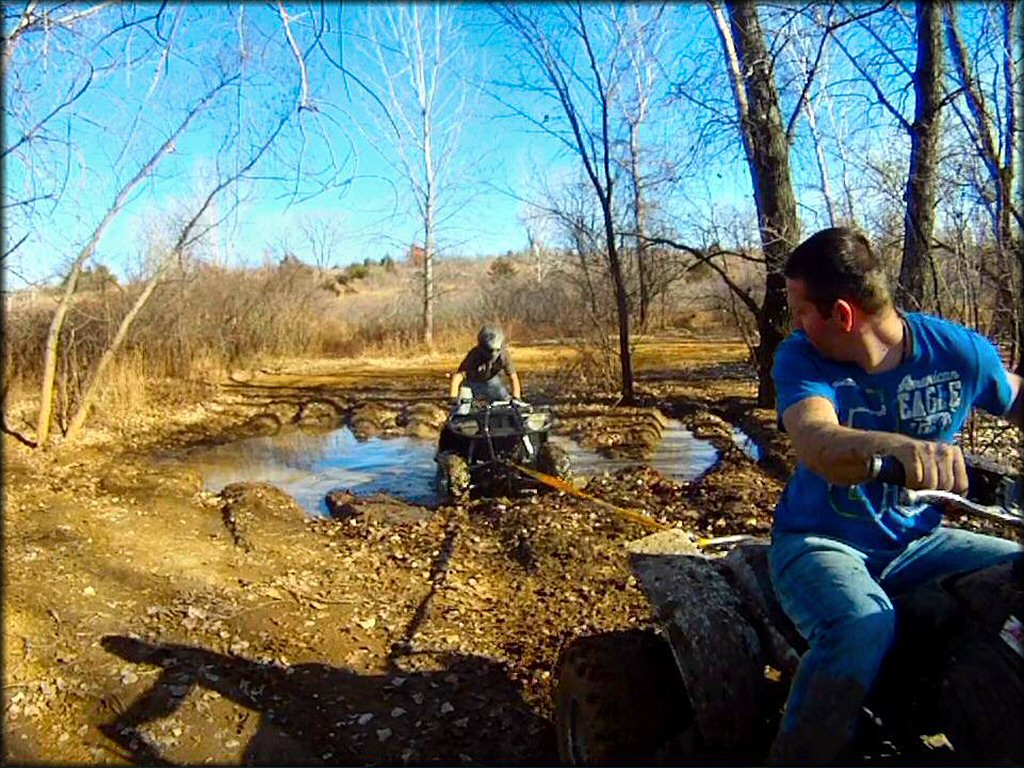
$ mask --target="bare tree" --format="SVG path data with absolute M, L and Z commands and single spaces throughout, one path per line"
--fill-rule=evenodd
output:
M 957 20 L 958 8 L 948 1 L 944 7 L 946 33 L 956 80 L 967 107 L 966 113 L 955 103 L 956 112 L 970 139 L 973 151 L 984 169 L 982 186 L 977 195 L 989 212 L 998 252 L 998 276 L 995 282 L 1000 296 L 999 309 L 1008 314 L 1014 341 L 1011 352 L 1018 373 L 1024 372 L 1024 314 L 1019 310 L 1020 281 L 1024 271 L 1024 254 L 1020 245 L 1020 234 L 1024 220 L 1016 181 L 1019 131 L 1019 93 L 1022 81 L 1021 59 L 1014 56 L 1016 22 L 1017 8 L 1013 2 L 1002 2 L 998 8 L 1000 19 L 998 44 L 995 48 L 996 60 L 991 62 L 997 84 L 1001 74 L 1002 88 L 997 85 L 988 91 L 981 80 L 979 63 L 973 61 Z
M 176 142 L 200 113 L 213 101 L 217 94 L 237 80 L 237 76 L 219 82 L 188 112 L 183 120 L 129 181 L 121 189 L 110 207 L 72 263 L 65 278 L 63 292 L 50 324 L 44 349 L 43 373 L 40 394 L 40 407 L 37 423 L 37 445 L 44 446 L 48 440 L 52 416 L 53 391 L 57 364 L 58 340 L 82 270 L 95 251 L 97 245 L 111 223 L 121 211 L 136 187 L 154 172 L 160 162 L 174 147 Z
M 630 311 L 625 271 L 618 244 L 616 199 L 617 183 L 615 146 L 618 126 L 614 111 L 622 50 L 613 40 L 606 55 L 599 58 L 598 41 L 588 21 L 588 13 L 597 11 L 578 3 L 569 3 L 552 8 L 555 24 L 546 26 L 538 8 L 507 3 L 494 6 L 502 21 L 515 35 L 533 68 L 517 83 L 505 83 L 519 93 L 533 93 L 544 102 L 528 109 L 506 100 L 506 104 L 537 128 L 560 141 L 579 161 L 601 211 L 601 249 L 606 255 L 617 315 L 622 403 L 633 404 L 635 399 L 630 338 Z M 555 38 L 547 31 L 557 25 L 566 31 L 564 39 Z M 583 64 L 576 64 L 577 55 Z
M 752 1 L 727 2 L 728 23 L 719 5 L 712 6 L 731 78 L 744 146 L 753 186 L 766 270 L 764 296 L 756 313 L 759 339 L 755 354 L 759 381 L 757 401 L 760 407 L 771 407 L 776 399 L 771 372 L 775 350 L 787 330 L 788 320 L 783 267 L 787 254 L 797 245 L 800 229 L 790 175 L 789 146 L 781 115 L 772 58 L 767 49 L 756 7 Z
M 659 56 L 667 35 L 667 28 L 662 19 L 665 6 L 661 4 L 646 6 L 631 3 L 625 6 L 625 21 L 612 14 L 618 40 L 625 53 L 626 69 L 621 78 L 622 86 L 616 93 L 622 115 L 628 127 L 628 148 L 625 163 L 633 217 L 631 238 L 635 255 L 638 286 L 638 319 L 641 330 L 647 327 L 650 303 L 656 298 L 658 286 L 665 288 L 665 281 L 658 281 L 658 270 L 653 258 L 655 254 L 648 241 L 650 234 L 650 190 L 657 183 L 650 170 L 642 134 L 650 117 L 657 86 L 663 71 Z
M 105 372 L 118 353 L 134 322 L 164 278 L 169 268 L 182 257 L 189 247 L 215 227 L 218 222 L 203 225 L 204 219 L 213 207 L 213 203 L 222 192 L 236 183 L 253 168 L 279 135 L 289 116 L 285 115 L 263 143 L 257 147 L 250 158 L 239 168 L 218 181 L 183 225 L 174 243 L 156 267 L 130 309 L 122 319 L 112 340 L 104 351 L 84 386 L 82 397 L 65 433 L 65 440 L 70 441 L 74 439 L 84 424 L 102 383 Z
M 319 275 L 336 266 L 338 257 L 338 249 L 341 233 L 340 226 L 335 216 L 330 215 L 306 216 L 300 223 L 299 228 Z
M 524 205 L 523 212 L 519 215 L 519 220 L 526 230 L 527 240 L 532 267 L 533 282 L 539 286 L 544 284 L 550 274 L 557 264 L 558 256 L 552 252 L 551 243 L 553 233 L 550 226 L 550 218 L 542 211 L 537 210 L 534 206 Z
M 932 254 L 941 131 L 940 112 L 945 99 L 942 68 L 942 6 L 921 0 L 915 4 L 915 23 L 911 26 L 899 6 L 882 6 L 882 31 L 866 21 L 867 13 L 857 17 L 857 28 L 867 33 L 873 58 L 854 52 L 837 32 L 839 24 L 826 30 L 834 36 L 837 45 L 874 97 L 873 101 L 889 114 L 910 140 L 909 166 L 904 187 L 903 243 L 897 290 L 898 301 L 912 308 L 920 308 L 931 297 L 932 303 L 941 300 L 937 293 L 937 270 Z M 912 123 L 902 112 L 891 92 L 904 86 L 913 88 L 915 99 L 915 113 Z M 916 50 L 916 70 L 911 70 L 908 61 L 910 54 L 892 41 L 910 37 Z
M 809 85 L 798 101 L 798 106 L 806 121 L 812 143 L 819 176 L 821 193 L 826 206 L 830 226 L 837 226 L 841 219 L 832 189 L 831 176 L 825 148 L 825 139 L 818 125 L 817 103 L 827 89 L 821 88 L 817 94 L 810 90 L 810 85 L 814 79 L 824 79 L 820 75 L 816 78 L 815 73 L 822 73 L 827 61 L 826 48 L 830 36 L 821 36 L 816 52 L 812 45 L 814 36 L 806 34 L 809 27 L 805 26 L 792 36 L 792 44 L 783 46 L 783 53 L 788 56 L 799 75 Z M 815 9 L 815 27 L 828 27 L 832 22 L 834 7 L 829 5 L 826 10 L 827 16 L 823 17 L 820 6 Z M 799 112 L 794 112 L 787 129 L 788 140 L 793 143 Z M 793 20 L 798 24 L 802 15 L 796 14 Z
M 421 228 L 423 240 L 422 319 L 422 340 L 429 347 L 433 342 L 435 301 L 434 270 L 438 231 L 445 218 L 445 204 L 453 201 L 451 182 L 465 115 L 467 88 L 459 70 L 464 52 L 455 7 L 438 3 L 414 5 L 382 6 L 369 9 L 371 31 L 366 42 L 380 72 L 382 98 L 373 100 L 382 108 L 374 143 L 385 148 L 382 155 L 409 188 Z
M 938 167 L 943 73 L 942 10 L 940 4 L 922 0 L 916 0 L 917 60 L 915 75 L 915 119 L 908 129 L 911 139 L 911 150 L 906 192 L 907 205 L 904 244 L 897 294 L 902 303 L 912 308 L 921 308 L 925 301 L 925 269 L 934 274 L 931 251 L 935 219 L 935 208 Z M 938 291 L 933 288 L 934 300 L 939 301 Z

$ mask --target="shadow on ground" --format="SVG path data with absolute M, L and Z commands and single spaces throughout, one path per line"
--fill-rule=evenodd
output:
M 147 734 L 158 721 L 176 715 L 197 688 L 210 691 L 258 715 L 258 725 L 234 759 L 250 765 L 329 764 L 551 764 L 556 761 L 551 724 L 530 711 L 503 666 L 486 657 L 455 654 L 431 654 L 431 671 L 392 671 L 382 675 L 366 675 L 320 663 L 304 663 L 287 666 L 253 661 L 192 646 L 172 644 L 153 644 L 123 636 L 109 635 L 102 639 L 103 648 L 127 661 L 162 668 L 156 680 L 115 719 L 100 728 L 138 764 L 172 764 L 183 757 L 177 748 L 170 756 Z M 184 741 L 188 741 L 190 727 L 199 731 L 217 726 L 199 714 L 194 720 L 186 719 Z M 235 733 L 230 722 L 224 722 L 219 741 L 223 742 Z

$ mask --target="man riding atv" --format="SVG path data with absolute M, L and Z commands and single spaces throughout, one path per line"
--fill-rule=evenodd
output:
M 492 402 L 509 399 L 509 392 L 501 378 L 502 372 L 508 376 L 511 386 L 511 397 L 515 400 L 520 400 L 522 395 L 520 381 L 507 347 L 504 333 L 498 326 L 488 324 L 481 327 L 478 333 L 478 343 L 467 354 L 451 377 L 450 386 L 450 396 L 453 401 L 458 399 L 461 387 L 464 381 L 470 386 L 473 398 Z
M 529 471 L 537 471 L 564 481 L 571 477 L 571 463 L 567 450 L 549 440 L 554 418 L 547 409 L 537 409 L 522 400 L 521 385 L 507 348 L 504 333 L 497 326 L 485 325 L 478 332 L 478 343 L 465 357 L 451 378 L 450 393 L 454 406 L 440 433 L 436 457 L 440 490 L 451 499 L 463 499 L 473 490 L 477 492 L 512 493 L 537 486 L 529 476 Z M 511 382 L 511 396 L 502 379 L 503 372 Z
M 791 439 L 798 463 L 776 509 L 769 558 L 772 582 L 784 610 L 809 645 L 800 660 L 769 762 L 781 764 L 830 762 L 851 738 L 859 712 L 893 641 L 895 622 L 893 598 L 929 581 L 1021 558 L 1023 549 L 1015 542 L 940 525 L 942 510 L 925 504 L 905 504 L 897 486 L 878 481 L 885 455 L 903 466 L 906 487 L 966 493 L 969 481 L 963 453 L 954 441 L 975 406 L 1022 426 L 1022 379 L 1004 368 L 995 346 L 979 334 L 951 322 L 923 314 L 897 311 L 891 298 L 882 264 L 863 235 L 848 228 L 831 228 L 814 234 L 791 253 L 785 268 L 788 303 L 796 331 L 777 348 L 773 371 L 780 422 Z
M 1019 479 L 974 459 L 969 466 L 954 439 L 975 406 L 1022 425 L 1022 379 L 1006 370 L 991 342 L 962 326 L 919 313 L 902 313 L 893 306 L 883 267 L 862 234 L 840 227 L 819 232 L 794 250 L 783 269 L 795 332 L 777 348 L 774 371 L 780 421 L 792 442 L 798 465 L 776 508 L 770 547 L 755 540 L 739 544 L 722 558 L 703 549 L 718 545 L 670 528 L 629 544 L 629 566 L 653 609 L 657 632 L 639 628 L 582 635 L 562 649 L 556 675 L 556 731 L 560 756 L 568 765 L 757 762 L 767 753 L 770 764 L 823 764 L 857 755 L 854 731 L 864 707 L 896 738 L 942 733 L 964 763 L 1022 764 L 1024 753 L 1020 715 L 1024 708 L 1024 551 L 1018 543 L 940 524 L 944 514 L 968 513 L 1023 529 Z M 781 724 L 774 728 L 783 691 L 776 684 L 790 685 Z

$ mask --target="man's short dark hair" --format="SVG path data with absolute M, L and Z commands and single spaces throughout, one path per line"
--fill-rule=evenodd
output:
M 804 281 L 808 299 L 814 303 L 823 316 L 830 316 L 835 303 L 839 299 L 851 300 L 868 313 L 876 313 L 892 303 L 887 277 L 882 263 L 873 250 L 866 236 L 857 230 L 845 227 L 835 227 L 822 230 L 808 238 L 794 249 L 786 261 L 784 273 L 787 278 Z

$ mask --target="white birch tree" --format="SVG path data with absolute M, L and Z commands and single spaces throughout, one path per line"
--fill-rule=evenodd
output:
M 422 342 L 428 347 L 433 345 L 435 300 L 434 261 L 438 252 L 438 232 L 459 202 L 455 190 L 455 173 L 469 90 L 463 75 L 466 54 L 456 6 L 434 2 L 379 6 L 365 9 L 369 28 L 362 45 L 377 67 L 377 76 L 368 76 L 379 111 L 371 139 L 396 175 L 399 187 L 406 188 L 418 220 L 423 243 L 422 288 Z

